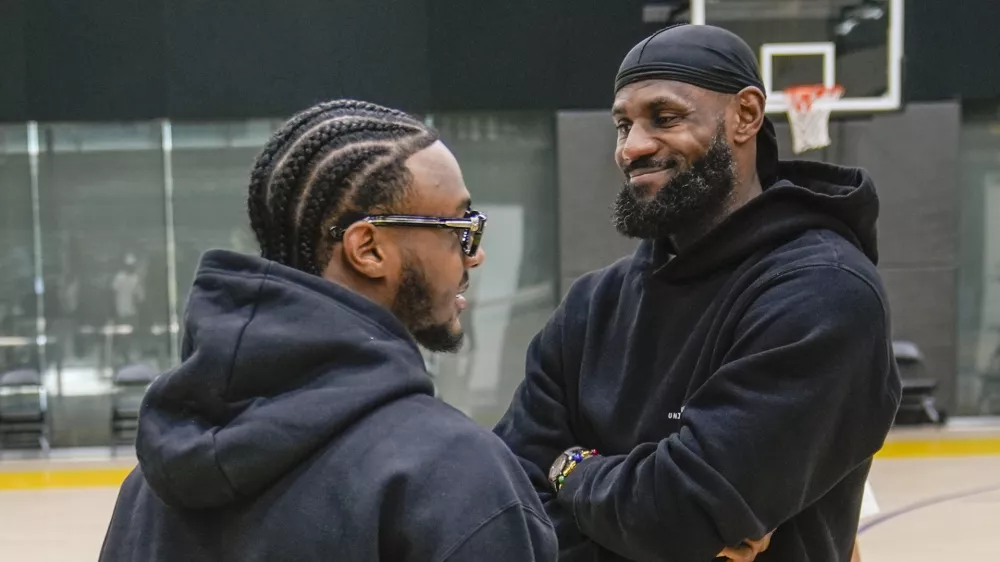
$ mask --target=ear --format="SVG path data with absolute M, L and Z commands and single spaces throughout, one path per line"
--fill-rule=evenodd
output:
M 388 276 L 388 258 L 384 240 L 376 227 L 364 221 L 359 221 L 348 227 L 344 234 L 342 241 L 342 248 L 345 261 L 358 273 L 371 279 L 381 279 Z
M 762 91 L 755 87 L 747 87 L 736 94 L 736 113 L 737 121 L 733 136 L 734 142 L 739 145 L 744 144 L 754 139 L 763 124 L 763 120 L 765 116 L 765 107 L 766 99 Z

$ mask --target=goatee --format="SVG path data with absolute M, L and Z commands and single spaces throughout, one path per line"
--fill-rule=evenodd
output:
M 403 267 L 401 283 L 392 307 L 393 312 L 420 345 L 431 351 L 438 352 L 456 352 L 461 348 L 464 336 L 462 332 L 454 332 L 449 323 L 434 323 L 431 292 L 429 284 L 423 274 L 408 260 Z

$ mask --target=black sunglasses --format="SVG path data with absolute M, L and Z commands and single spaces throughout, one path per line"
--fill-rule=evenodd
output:
M 342 226 L 335 226 L 330 228 L 330 232 L 335 240 L 340 240 L 348 227 L 355 222 L 364 221 L 376 226 L 394 226 L 440 228 L 464 231 L 461 237 L 463 253 L 471 258 L 477 254 L 480 245 L 487 220 L 487 216 L 477 211 L 469 211 L 463 218 L 446 218 L 410 215 L 379 215 L 362 217 L 350 220 Z

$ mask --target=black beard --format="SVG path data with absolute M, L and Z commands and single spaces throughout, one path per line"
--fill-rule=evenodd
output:
M 627 180 L 618 195 L 613 207 L 613 221 L 618 232 L 630 238 L 661 239 L 673 235 L 698 231 L 707 231 L 715 225 L 725 211 L 725 205 L 735 189 L 735 167 L 731 149 L 725 140 L 724 130 L 721 123 L 706 154 L 694 162 L 689 168 L 678 173 L 659 189 L 651 199 L 645 200 L 643 190 Z M 631 168 L 660 167 L 651 158 L 645 158 L 631 163 Z
M 431 291 L 424 275 L 410 263 L 404 263 L 399 290 L 393 303 L 392 310 L 419 344 L 433 352 L 456 352 L 461 348 L 464 335 L 461 331 L 456 333 L 451 330 L 450 323 L 438 324 L 433 323 Z

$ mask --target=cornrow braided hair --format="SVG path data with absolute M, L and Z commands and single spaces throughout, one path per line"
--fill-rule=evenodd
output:
M 296 115 L 272 136 L 258 157 L 251 173 L 248 198 L 249 218 L 263 257 L 315 275 L 321 274 L 332 254 L 327 230 L 332 226 L 343 226 L 375 212 L 389 213 L 403 198 L 411 179 L 404 162 L 413 154 L 433 144 L 439 137 L 434 130 L 408 114 L 371 103 L 352 100 L 338 100 L 317 105 Z

